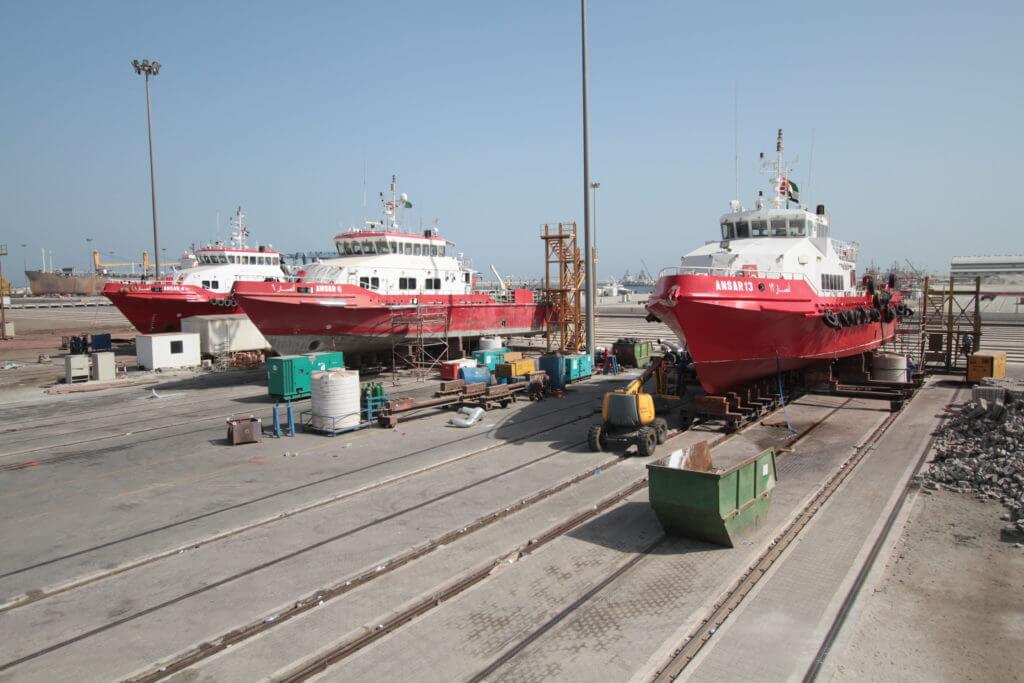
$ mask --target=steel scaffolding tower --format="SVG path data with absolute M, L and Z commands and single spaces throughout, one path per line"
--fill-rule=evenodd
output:
M 581 304 L 584 275 L 583 263 L 577 242 L 576 223 L 544 224 L 541 238 L 545 244 L 545 273 L 543 295 L 545 305 L 546 351 L 556 350 L 563 353 L 577 353 L 584 348 L 586 337 L 586 324 L 582 314 Z
M 443 305 L 422 305 L 418 304 L 410 307 L 393 309 L 391 318 L 392 360 L 393 379 L 397 382 L 399 367 L 411 367 L 417 380 L 422 381 L 433 375 L 439 368 L 441 362 L 447 359 L 449 345 L 448 341 L 449 321 L 448 308 Z
M 980 349 L 981 342 L 980 287 L 981 277 L 975 277 L 972 281 L 958 280 L 951 275 L 947 283 L 936 283 L 926 276 L 921 301 L 921 340 L 920 353 L 926 370 L 948 372 L 966 372 L 967 353 Z M 967 345 L 968 334 L 973 340 Z

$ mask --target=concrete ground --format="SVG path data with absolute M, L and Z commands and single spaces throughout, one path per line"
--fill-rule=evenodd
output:
M 843 633 L 826 660 L 821 679 L 840 681 L 886 681 L 894 679 L 928 681 L 1024 681 L 1021 664 L 1024 651 L 1024 550 L 1014 544 L 1022 540 L 1001 537 L 1003 506 L 967 495 L 940 490 L 914 494 L 904 528 L 898 533 L 885 561 L 879 563 L 865 587 Z
M 392 430 L 376 428 L 330 438 L 311 433 L 234 448 L 223 443 L 227 416 L 271 416 L 261 370 L 165 377 L 157 387 L 129 387 L 86 395 L 42 396 L 0 404 L 0 630 L 0 680 L 113 680 L 148 674 L 180 680 L 255 680 L 318 675 L 325 679 L 520 680 L 613 680 L 645 678 L 668 658 L 734 583 L 889 415 L 886 402 L 810 395 L 788 404 L 784 417 L 805 437 L 777 459 L 779 481 L 768 520 L 730 549 L 664 536 L 647 500 L 645 459 L 588 451 L 584 440 L 603 392 L 636 374 L 599 378 L 572 388 L 565 397 L 491 411 L 472 429 L 446 427 L 446 411 L 433 411 Z M 909 404 L 685 674 L 735 674 L 752 661 L 747 677 L 779 680 L 799 675 L 819 645 L 850 582 L 957 387 L 932 382 Z M 726 439 L 711 454 L 721 465 L 788 440 L 778 415 Z M 918 574 L 914 578 L 948 586 L 948 573 L 964 565 L 979 577 L 963 598 L 999 585 L 1003 572 L 1020 569 L 1011 552 L 1004 561 L 948 562 L 944 575 Z M 848 619 L 849 658 L 885 647 L 878 628 L 857 630 L 878 608 L 867 599 Z M 674 438 L 657 454 L 723 435 L 701 426 Z M 436 385 L 404 381 L 387 389 L 397 395 L 425 396 Z M 924 561 L 950 539 L 937 532 L 935 545 L 916 540 L 907 547 Z M 886 670 L 879 655 L 877 668 L 850 669 L 850 676 L 889 678 L 906 669 Z M 925 612 L 949 594 L 944 590 L 905 598 Z M 848 666 L 841 636 L 828 661 Z M 1006 627 L 1013 634 L 1016 603 L 1008 601 Z M 1009 582 L 1004 589 L 1019 596 L 1021 586 Z M 983 628 L 983 608 L 971 624 Z

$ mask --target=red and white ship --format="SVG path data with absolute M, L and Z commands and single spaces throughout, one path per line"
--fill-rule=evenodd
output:
M 231 238 L 229 243 L 218 242 L 210 244 L 183 257 L 183 266 L 194 260 L 195 265 L 178 270 L 171 276 L 150 282 L 111 282 L 104 286 L 103 293 L 142 334 L 180 331 L 181 319 L 191 316 L 242 312 L 230 295 L 235 282 L 277 280 L 285 277 L 280 254 L 268 246 L 246 247 L 248 231 L 245 225 L 245 215 L 240 206 L 231 221 Z
M 680 267 L 663 270 L 646 306 L 651 319 L 663 321 L 678 335 L 693 359 L 700 382 L 707 392 L 717 394 L 780 371 L 798 369 L 822 360 L 854 355 L 873 350 L 894 337 L 897 316 L 907 312 L 893 286 L 875 288 L 873 282 L 858 282 L 856 272 L 857 244 L 832 239 L 830 220 L 822 204 L 812 213 L 799 204 L 797 186 L 789 179 L 783 156 L 782 130 L 778 130 L 777 159 L 764 165 L 771 173 L 775 196 L 767 201 L 759 196 L 753 209 L 745 210 L 736 199 L 731 204 L 731 211 L 720 218 L 721 240 L 712 241 L 682 257 Z
M 393 344 L 413 337 L 470 340 L 487 335 L 516 336 L 537 334 L 544 329 L 544 308 L 528 289 L 513 289 L 500 295 L 473 292 L 476 274 L 451 243 L 439 236 L 436 228 L 419 233 L 404 232 L 400 226 L 401 209 L 412 207 L 405 194 L 397 194 L 393 177 L 390 200 L 381 193 L 384 218 L 335 236 L 338 257 L 305 266 L 296 282 L 237 282 L 232 295 L 278 353 L 292 354 L 323 350 L 340 350 L 350 353 L 391 349 Z

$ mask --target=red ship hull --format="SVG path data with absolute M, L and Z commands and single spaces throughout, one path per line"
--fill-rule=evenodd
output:
M 896 319 L 872 321 L 833 328 L 823 322 L 826 311 L 868 309 L 872 308 L 872 296 L 822 297 L 805 281 L 756 277 L 723 277 L 708 275 L 687 274 L 661 277 L 647 304 L 649 312 L 668 325 L 686 345 L 696 366 L 698 378 L 707 393 L 720 394 L 750 381 L 772 375 L 781 370 L 801 369 L 818 361 L 854 355 L 873 350 L 894 337 Z M 893 293 L 891 304 L 899 302 L 899 293 Z
M 150 334 L 181 331 L 181 318 L 199 315 L 242 313 L 242 309 L 230 301 L 227 297 L 193 285 L 176 285 L 169 283 L 148 283 L 144 284 L 108 283 L 103 290 L 103 295 L 109 299 L 140 333 Z
M 470 338 L 495 335 L 514 336 L 536 334 L 544 330 L 544 306 L 533 301 L 532 293 L 527 290 L 514 290 L 511 302 L 496 301 L 486 294 L 446 295 L 383 295 L 354 285 L 268 282 L 237 282 L 232 292 L 234 299 L 276 350 L 282 354 L 306 353 L 319 350 L 339 350 L 350 352 L 391 350 L 392 344 L 421 334 L 425 337 Z

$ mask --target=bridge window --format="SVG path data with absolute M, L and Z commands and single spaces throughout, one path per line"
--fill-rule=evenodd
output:
M 435 245 L 431 245 L 430 248 L 430 255 L 432 256 L 436 256 L 438 255 L 437 250 L 437 246 Z
M 787 227 L 785 218 L 778 218 L 770 220 L 773 237 L 787 237 Z
M 401 253 L 400 243 L 394 241 L 390 241 L 390 247 L 391 253 L 397 253 L 395 254 Z
M 362 255 L 362 247 L 360 242 L 355 241 L 351 243 L 351 254 L 356 255 Z M 348 254 L 348 244 L 346 248 Z
M 442 245 L 438 247 L 438 255 L 441 256 L 445 256 L 445 247 L 446 246 Z
M 750 237 L 750 224 L 746 221 L 739 221 L 735 223 L 736 237 L 738 239 L 744 239 Z
M 795 237 L 802 237 L 806 235 L 806 220 L 803 218 L 791 218 L 789 221 L 789 235 Z
M 722 222 L 721 227 L 722 239 L 731 239 L 734 234 L 734 228 L 732 223 Z
M 404 246 L 404 254 L 407 255 L 411 255 L 412 253 L 412 244 L 410 243 L 405 243 Z
M 751 222 L 752 237 L 765 237 L 769 236 L 768 224 L 766 220 L 755 220 Z
M 388 246 L 388 242 L 382 239 L 377 241 L 377 252 L 381 254 L 387 254 L 391 252 Z
M 413 249 L 413 255 L 417 256 L 421 255 L 421 246 L 419 243 L 415 243 Z
M 374 242 L 370 240 L 365 240 L 363 243 L 363 253 L 364 255 L 377 253 Z

